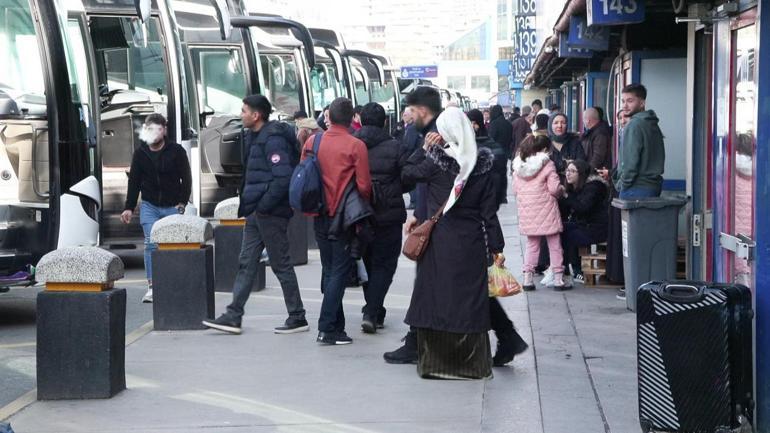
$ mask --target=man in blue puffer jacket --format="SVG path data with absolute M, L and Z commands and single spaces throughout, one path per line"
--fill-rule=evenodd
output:
M 270 265 L 281 285 L 289 317 L 283 325 L 275 328 L 275 333 L 286 334 L 309 330 L 295 272 L 289 256 L 288 224 L 293 212 L 289 204 L 289 186 L 294 167 L 299 159 L 299 146 L 293 128 L 287 124 L 268 120 L 273 108 L 268 99 L 261 95 L 251 95 L 244 98 L 241 116 L 244 129 L 244 173 L 238 215 L 247 218 L 239 261 L 239 269 L 233 288 L 233 301 L 227 308 L 227 312 L 215 320 L 203 322 L 207 327 L 240 335 L 244 307 L 249 297 L 262 251 L 266 247 L 270 260 Z

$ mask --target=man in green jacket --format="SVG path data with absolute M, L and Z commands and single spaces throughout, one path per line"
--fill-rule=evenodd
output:
M 659 120 L 653 110 L 646 110 L 645 106 L 647 93 L 646 88 L 639 84 L 632 84 L 625 87 L 622 91 L 622 106 L 629 121 L 627 125 L 623 130 L 622 145 L 619 150 L 618 167 L 613 177 L 613 181 L 621 199 L 634 199 L 660 196 L 662 186 L 665 161 L 665 151 L 662 133 L 658 124 Z

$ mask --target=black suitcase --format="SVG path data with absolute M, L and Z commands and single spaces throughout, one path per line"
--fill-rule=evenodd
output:
M 676 282 L 651 282 L 640 287 L 637 294 L 638 394 L 640 424 L 643 432 L 724 433 L 740 427 L 749 431 L 754 407 L 753 395 L 752 328 L 753 313 L 750 290 L 745 286 L 680 281 Z

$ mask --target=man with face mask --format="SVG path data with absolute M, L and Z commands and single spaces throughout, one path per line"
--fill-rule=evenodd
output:
M 140 223 L 143 229 L 145 249 L 144 258 L 148 289 L 141 301 L 147 303 L 152 303 L 152 251 L 158 247 L 149 241 L 152 227 L 156 221 L 167 216 L 179 213 L 183 213 L 191 195 L 191 172 L 186 152 L 179 144 L 166 142 L 166 133 L 167 121 L 163 115 L 155 113 L 148 116 L 139 135 L 142 145 L 134 151 L 129 175 L 127 197 L 121 219 L 123 223 L 130 224 L 141 192 Z

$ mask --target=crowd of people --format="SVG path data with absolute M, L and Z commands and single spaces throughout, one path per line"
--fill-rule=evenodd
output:
M 584 131 L 569 131 L 569 118 L 556 107 L 545 108 L 539 99 L 506 118 L 500 106 L 464 113 L 457 107 L 442 108 L 440 93 L 431 87 L 419 87 L 407 95 L 402 120 L 391 137 L 384 108 L 375 102 L 356 108 L 347 98 L 337 98 L 314 120 L 302 112 L 295 113 L 295 126 L 269 119 L 273 107 L 266 97 L 254 94 L 243 99 L 244 174 L 238 215 L 246 219 L 239 265 L 231 303 L 220 317 L 203 322 L 209 328 L 240 335 L 241 321 L 263 249 L 268 251 L 270 265 L 282 287 L 288 318 L 274 331 L 282 335 L 310 330 L 295 273 L 289 257 L 288 224 L 295 210 L 288 204 L 293 167 L 311 156 L 317 163 L 321 178 L 323 207 L 314 218 L 314 232 L 320 250 L 322 303 L 318 323 L 318 343 L 329 345 L 350 345 L 342 301 L 349 279 L 361 262 L 366 274 L 361 331 L 373 335 L 386 325 L 385 300 L 397 268 L 404 237 L 428 220 L 436 222 L 426 248 L 417 265 L 412 297 L 405 319 L 410 328 L 401 347 L 383 356 L 391 364 L 417 364 L 421 378 L 483 378 L 491 376 L 493 366 L 504 366 L 528 348 L 497 299 L 488 295 L 488 266 L 503 266 L 505 241 L 497 216 L 511 189 L 516 197 L 520 233 L 527 237 L 523 289 L 535 290 L 535 273 L 550 268 L 542 282 L 563 291 L 582 278 L 578 248 L 607 241 L 609 250 L 619 251 L 619 241 L 612 241 L 620 219 L 608 206 L 610 197 L 648 197 L 660 194 L 663 157 L 662 138 L 654 112 L 645 109 L 646 90 L 640 84 L 625 87 L 617 131 L 612 130 L 598 107 L 583 112 Z M 141 217 L 148 251 L 153 247 L 148 238 L 154 220 L 182 210 L 189 197 L 189 165 L 181 161 L 180 145 L 165 142 L 163 118 L 153 115 L 145 123 L 145 145 L 134 154 L 124 221 L 128 223 L 141 191 L 142 199 Z M 614 133 L 622 138 L 617 166 L 612 167 L 612 146 Z M 493 357 L 487 331 L 494 331 L 498 341 Z M 145 255 L 147 274 L 151 280 L 151 256 Z M 609 274 L 610 278 L 622 282 L 622 276 Z M 146 299 L 152 301 L 151 283 Z M 509 166 L 513 184 L 508 186 Z

